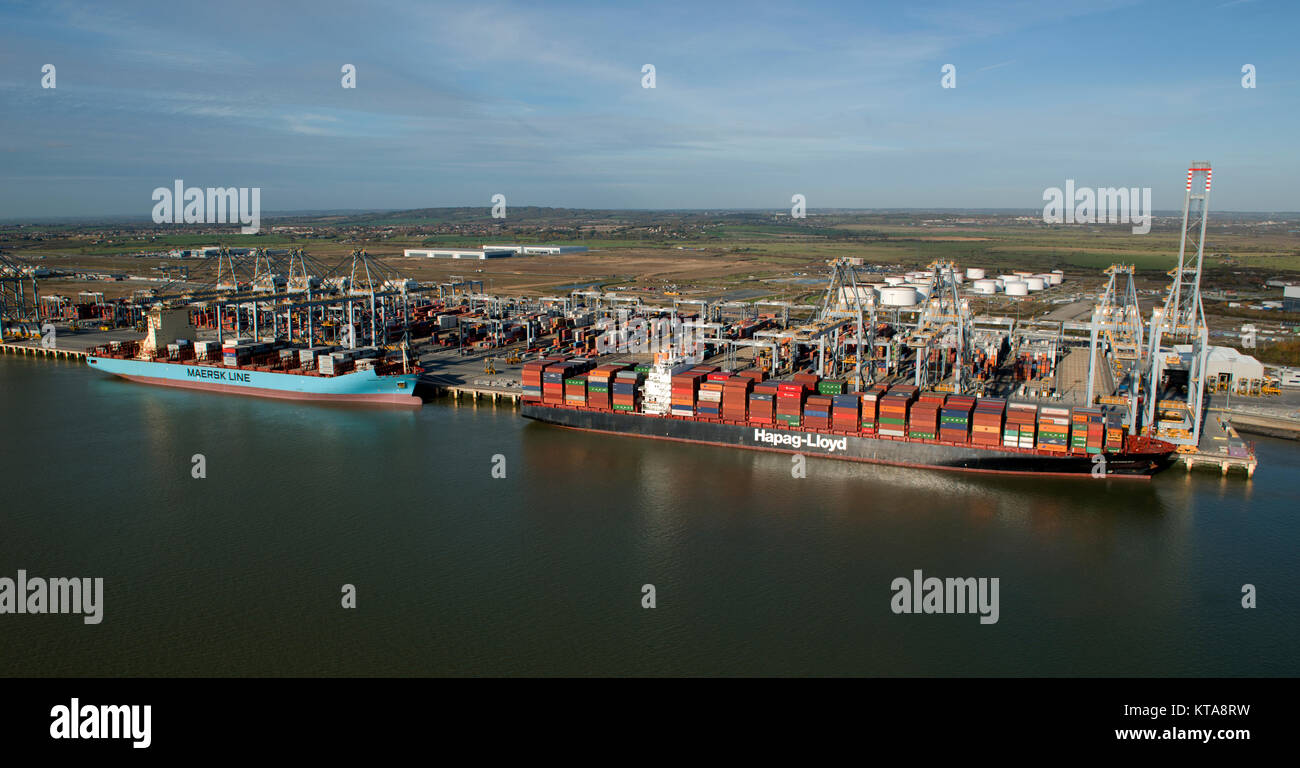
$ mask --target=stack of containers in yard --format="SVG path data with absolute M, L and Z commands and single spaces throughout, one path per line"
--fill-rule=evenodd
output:
M 916 439 L 938 439 L 939 412 L 943 406 L 943 393 L 926 392 L 921 394 L 911 407 L 908 416 L 908 437 Z
M 791 427 L 799 427 L 804 400 L 807 395 L 808 389 L 801 383 L 790 381 L 778 383 L 775 401 L 774 417 L 779 424 Z
M 877 433 L 882 436 L 899 437 L 907 436 L 907 421 L 909 409 L 917 395 L 917 387 L 910 385 L 897 385 L 888 391 L 878 402 Z
M 724 372 L 708 373 L 700 384 L 697 394 L 697 415 L 719 420 L 721 416 L 723 389 L 726 381 L 731 375 Z
M 1006 412 L 1006 418 L 1003 434 L 1003 443 L 1005 447 L 1033 448 L 1037 416 L 1037 406 L 1029 403 L 1009 403 Z
M 860 394 L 852 393 L 832 395 L 832 426 L 835 431 L 859 432 L 861 415 L 860 408 L 862 398 Z
M 1072 420 L 1072 433 L 1069 445 L 1072 451 L 1078 453 L 1100 453 L 1103 445 L 1104 429 L 1104 412 L 1099 408 L 1083 407 L 1073 409 Z
M 1071 420 L 1071 415 L 1069 407 L 1049 406 L 1043 405 L 1039 410 L 1037 447 L 1041 450 L 1058 453 L 1065 453 L 1070 450 L 1069 435 Z
M 768 425 L 772 424 L 774 419 L 774 410 L 779 384 L 769 381 L 755 384 L 752 392 L 748 397 L 748 419 L 750 423 Z
M 576 376 L 566 378 L 564 382 L 565 403 L 570 405 L 586 406 L 587 402 L 586 386 L 587 382 L 587 374 L 583 373 Z
M 876 434 L 877 425 L 878 403 L 888 390 L 888 385 L 874 384 L 867 392 L 862 395 L 861 416 L 861 425 L 863 433 Z
M 997 447 L 1003 443 L 1003 419 L 1006 400 L 999 398 L 983 398 L 977 401 L 971 420 L 971 444 L 987 447 Z
M 844 393 L 845 389 L 845 382 L 841 380 L 824 380 L 817 383 L 817 392 L 821 395 L 840 395 Z
M 969 441 L 971 422 L 971 415 L 976 403 L 976 398 L 969 395 L 960 395 L 954 394 L 947 397 L 940 411 L 939 439 L 950 442 L 964 443 Z
M 671 380 L 670 414 L 676 416 L 693 416 L 695 412 L 696 395 L 702 374 L 698 374 L 690 367 L 679 373 L 675 368 Z
M 765 371 L 751 369 L 742 372 L 738 375 L 749 378 L 757 382 L 761 382 L 767 380 L 767 375 Z
M 755 383 L 753 379 L 748 377 L 738 375 L 731 377 L 724 383 L 722 401 L 722 417 L 728 421 L 744 421 L 747 417 L 747 406 L 749 397 Z
M 1106 432 L 1105 435 L 1104 448 L 1106 452 L 1118 452 L 1122 451 L 1124 442 L 1124 431 L 1122 421 L 1122 416 L 1117 412 L 1110 412 L 1105 415 Z
M 817 430 L 829 430 L 831 417 L 832 396 L 822 395 L 811 395 L 806 398 L 803 410 L 802 426 L 808 429 Z
M 640 408 L 640 383 L 645 375 L 635 370 L 622 370 L 615 373 L 613 381 L 612 404 L 615 411 L 637 412 Z

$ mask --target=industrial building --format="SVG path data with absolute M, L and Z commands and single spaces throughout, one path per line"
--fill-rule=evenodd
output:
M 1300 312 L 1300 285 L 1286 285 L 1283 289 L 1283 310 L 1289 312 Z
M 572 253 L 581 253 L 589 251 L 586 246 L 531 245 L 484 245 L 484 249 L 493 249 L 510 250 L 513 254 L 526 255 L 556 255 Z
M 1209 350 L 1203 377 L 1212 391 L 1224 391 L 1247 392 L 1256 391 L 1264 383 L 1265 373 L 1263 364 L 1254 357 L 1229 347 L 1213 346 Z M 1189 364 L 1193 353 L 1191 345 L 1175 345 L 1174 351 Z
M 404 257 L 480 260 L 495 258 L 507 258 L 515 255 L 515 252 L 504 248 L 491 246 L 478 249 L 404 249 Z

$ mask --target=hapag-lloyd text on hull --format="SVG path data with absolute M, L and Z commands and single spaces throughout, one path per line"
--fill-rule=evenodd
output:
M 794 448 L 808 448 L 826 450 L 829 454 L 838 451 L 846 451 L 848 443 L 847 438 L 832 438 L 812 433 L 799 434 L 790 432 L 772 432 L 759 428 L 755 428 L 753 438 L 757 442 L 775 446 L 788 446 Z

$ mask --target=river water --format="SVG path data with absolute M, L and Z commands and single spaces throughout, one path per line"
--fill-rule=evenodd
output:
M 103 622 L 91 626 L 75 615 L 0 614 L 0 675 L 960 675 L 1296 675 L 1300 573 L 1296 567 L 1299 443 L 1258 439 L 1261 467 L 1253 480 L 1173 469 L 1150 482 L 989 477 L 808 459 L 806 478 L 793 478 L 789 456 L 579 433 L 526 422 L 511 408 L 433 401 L 417 411 L 329 407 L 175 390 L 109 379 L 76 363 L 0 357 L 0 577 L 103 577 Z M 998 622 L 984 625 L 977 615 L 894 614 L 890 583 L 919 569 L 925 576 L 998 578 Z M 1244 584 L 1255 585 L 1257 608 L 1242 608 Z M 643 585 L 654 585 L 655 608 L 643 608 Z M 344 584 L 355 589 L 356 608 L 342 607 Z M 207 477 L 193 478 L 194 455 L 202 454 Z

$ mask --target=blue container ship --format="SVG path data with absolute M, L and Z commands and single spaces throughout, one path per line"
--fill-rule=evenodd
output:
M 171 345 L 161 354 L 140 354 L 132 343 L 94 349 L 85 360 L 91 368 L 128 380 L 170 387 L 304 401 L 407 406 L 418 407 L 423 403 L 415 391 L 421 369 L 396 361 L 389 361 L 377 350 L 343 350 L 335 348 L 300 348 L 248 343 L 222 347 L 220 356 L 213 354 L 215 343 L 199 343 L 192 345 Z

